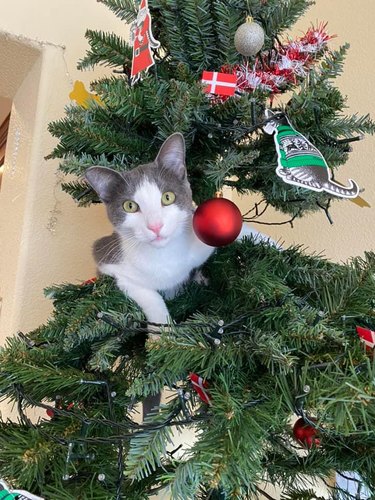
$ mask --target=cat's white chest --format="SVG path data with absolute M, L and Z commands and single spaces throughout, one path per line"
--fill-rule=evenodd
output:
M 123 258 L 121 262 L 114 264 L 104 264 L 100 266 L 100 271 L 116 278 L 119 284 L 126 285 L 127 281 L 156 290 L 167 290 L 175 287 L 187 280 L 192 269 L 203 264 L 213 249 L 203 248 L 201 252 L 194 246 L 192 241 L 187 237 L 180 237 L 173 241 L 163 248 L 155 248 L 149 245 L 143 245 L 139 248 L 126 252 L 126 244 L 124 248 Z
M 191 257 L 190 252 L 183 243 L 184 242 L 179 240 L 170 244 L 163 248 L 155 248 L 148 246 L 143 250 L 141 255 L 137 255 L 132 261 L 133 265 L 132 273 L 138 275 L 141 280 L 146 280 L 151 287 L 158 290 L 165 290 L 173 287 L 187 279 L 192 268 Z

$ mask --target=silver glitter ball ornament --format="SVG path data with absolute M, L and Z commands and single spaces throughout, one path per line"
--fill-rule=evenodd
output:
M 241 54 L 245 56 L 253 56 L 257 54 L 262 48 L 264 44 L 265 37 L 263 28 L 258 24 L 254 22 L 251 17 L 248 17 L 245 23 L 239 26 L 235 34 L 234 39 L 234 44 L 237 51 Z

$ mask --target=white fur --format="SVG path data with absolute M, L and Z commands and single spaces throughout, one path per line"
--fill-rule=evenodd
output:
M 192 213 L 180 209 L 176 203 L 166 206 L 161 205 L 161 198 L 162 194 L 156 185 L 146 179 L 136 191 L 133 200 L 141 207 L 138 212 L 128 214 L 119 232 L 121 238 L 123 258 L 121 262 L 114 264 L 103 264 L 98 267 L 101 272 L 115 277 L 119 288 L 131 298 L 137 302 L 144 312 L 148 321 L 158 323 L 165 323 L 169 322 L 168 311 L 162 296 L 157 291 L 166 291 L 168 295 L 186 281 L 194 268 L 202 265 L 215 249 L 200 241 L 196 236 L 192 228 Z M 163 226 L 160 232 L 161 239 L 157 239 L 157 235 L 151 230 L 146 225 L 162 222 Z
M 189 277 L 192 270 L 202 265 L 216 248 L 207 245 L 197 238 L 192 227 L 192 221 L 193 211 L 183 210 L 175 203 L 164 207 L 161 202 L 162 194 L 156 184 L 145 179 L 136 192 L 133 199 L 141 209 L 135 213 L 129 213 L 118 231 L 121 238 L 122 256 L 121 262 L 114 264 L 102 264 L 98 266 L 100 271 L 116 278 L 119 288 L 142 308 L 149 322 L 166 324 L 170 321 L 167 308 L 163 298 L 159 292 L 165 292 L 163 296 L 173 297 L 176 291 Z M 244 225 L 239 238 L 251 234 L 260 240 L 268 238 L 260 233 Z M 163 224 L 158 236 L 146 226 L 152 224 Z

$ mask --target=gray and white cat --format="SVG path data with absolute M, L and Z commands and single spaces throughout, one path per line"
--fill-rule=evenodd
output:
M 109 168 L 97 166 L 89 168 L 86 173 L 86 179 L 97 193 L 106 206 L 109 219 L 114 227 L 114 234 L 95 241 L 93 253 L 100 272 L 114 277 L 120 289 L 141 307 L 149 322 L 165 324 L 169 321 L 167 308 L 160 291 L 172 297 L 175 290 L 188 279 L 193 269 L 202 265 L 215 249 L 205 244 L 197 238 L 192 228 L 193 202 L 185 165 L 185 147 L 183 135 L 175 133 L 165 141 L 153 163 L 138 166 L 133 170 L 119 173 Z
M 192 227 L 193 207 L 192 194 L 185 165 L 185 145 L 183 136 L 179 133 L 175 133 L 164 142 L 154 162 L 139 166 L 133 170 L 119 173 L 107 167 L 93 166 L 86 171 L 86 179 L 97 193 L 106 206 L 109 219 L 114 227 L 114 234 L 95 241 L 93 252 L 99 271 L 115 278 L 120 289 L 140 306 L 150 323 L 165 324 L 170 321 L 168 311 L 162 295 L 172 297 L 182 284 L 188 280 L 194 269 L 202 265 L 214 251 L 213 247 L 207 245 L 198 239 Z M 253 230 L 244 228 L 240 236 L 247 234 L 260 234 Z

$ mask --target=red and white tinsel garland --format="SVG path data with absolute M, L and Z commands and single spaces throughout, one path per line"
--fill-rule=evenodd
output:
M 226 65 L 221 68 L 221 72 L 235 74 L 237 77 L 237 94 L 244 92 L 251 93 L 258 91 L 268 93 L 271 95 L 280 93 L 285 91 L 297 84 L 298 80 L 306 75 L 309 69 L 317 60 L 322 53 L 327 50 L 327 42 L 334 37 L 326 33 L 326 23 L 321 23 L 317 28 L 312 27 L 301 37 L 295 40 L 290 40 L 284 44 L 279 44 L 276 48 L 269 52 L 263 52 L 259 58 L 258 56 L 253 64 L 246 63 L 234 66 Z M 219 101 L 223 102 L 229 98 L 224 96 L 219 98 L 215 97 L 215 101 Z

